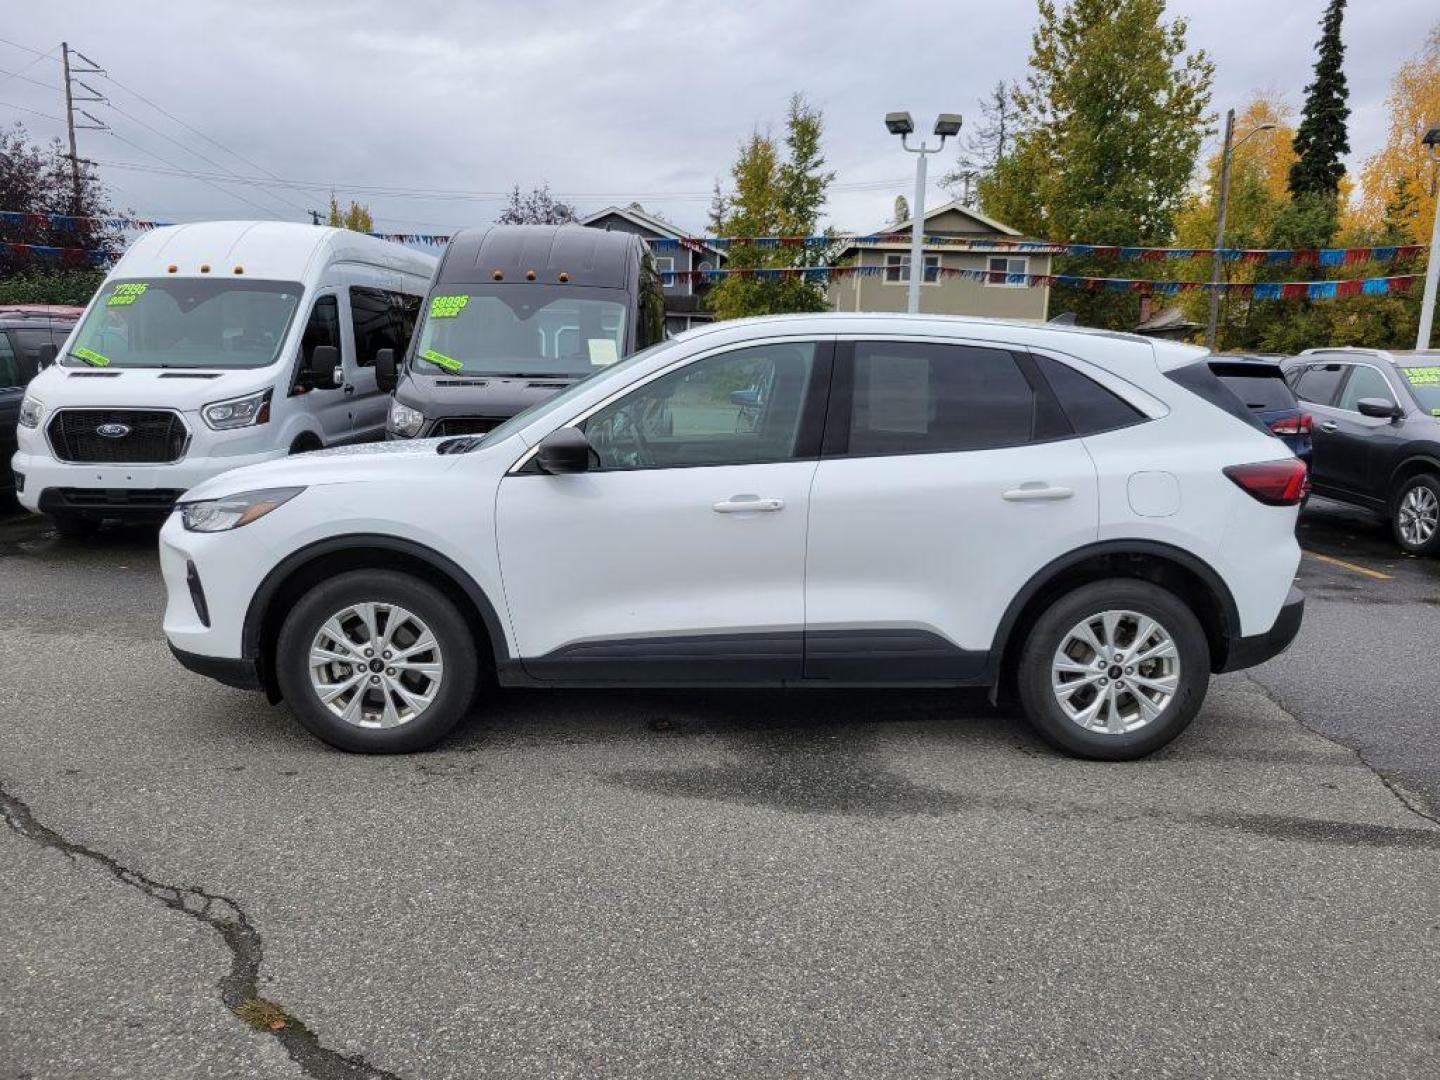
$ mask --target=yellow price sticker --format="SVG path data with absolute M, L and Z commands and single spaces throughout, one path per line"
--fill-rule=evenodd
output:
M 454 372 L 462 371 L 464 365 L 461 361 L 431 349 L 425 349 L 420 354 L 421 358 L 447 370 Z
M 132 304 L 147 291 L 148 285 L 143 283 L 128 283 L 116 285 L 106 302 L 107 306 L 126 306 Z
M 432 296 L 429 315 L 433 318 L 452 318 L 457 317 L 467 304 L 469 299 L 468 295 Z
M 1407 380 L 1413 385 L 1435 385 L 1440 384 L 1440 366 L 1430 366 L 1426 367 L 1407 367 L 1401 369 Z
M 72 350 L 72 354 L 81 359 L 95 366 L 108 366 L 110 363 L 110 359 L 104 355 L 84 347 L 80 347 Z

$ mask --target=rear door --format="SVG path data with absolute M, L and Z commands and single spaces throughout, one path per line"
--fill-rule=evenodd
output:
M 1095 467 L 1081 440 L 1073 437 L 1032 357 L 995 346 L 920 339 L 843 341 L 839 346 L 822 458 L 811 494 L 805 581 L 806 677 L 844 681 L 966 680 L 979 675 L 1005 608 L 1032 574 L 1058 556 L 1097 539 L 1098 497 Z
M 1335 436 L 1338 429 L 1338 413 L 1334 405 L 1349 371 L 1349 364 L 1320 360 L 1306 362 L 1293 378 L 1292 387 L 1296 396 L 1313 416 L 1311 477 L 1316 490 L 1321 494 L 1345 494 L 1343 450 Z

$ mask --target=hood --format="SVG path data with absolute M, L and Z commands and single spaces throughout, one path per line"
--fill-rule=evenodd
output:
M 508 418 L 558 393 L 581 379 L 582 375 L 564 374 L 515 378 L 491 376 L 431 376 L 407 372 L 395 391 L 395 400 L 419 411 L 428 419 L 462 417 Z
M 417 459 L 430 459 L 436 469 L 450 469 L 459 458 L 436 454 L 436 447 L 447 439 L 434 438 L 400 442 L 376 442 L 310 452 L 228 471 L 203 482 L 185 493 L 184 501 L 221 497 L 246 491 L 273 487 L 312 486 L 343 483 L 384 481 L 393 477 L 413 477 Z
M 193 412 L 210 403 L 258 391 L 277 384 L 282 377 L 277 367 L 224 371 L 212 369 L 174 369 L 70 368 L 55 364 L 40 372 L 30 383 L 29 391 L 49 408 L 69 407 L 124 408 L 170 408 Z

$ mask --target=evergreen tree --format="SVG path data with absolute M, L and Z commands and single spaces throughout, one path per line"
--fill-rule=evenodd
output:
M 506 209 L 496 218 L 496 224 L 505 225 L 528 224 L 567 224 L 575 222 L 577 218 L 574 207 L 553 197 L 546 183 L 532 189 L 529 193 L 523 193 L 517 184 L 509 195 Z
M 715 180 L 707 220 L 707 227 L 711 236 L 720 236 L 729 212 L 729 201 L 723 192 L 718 176 Z
M 1291 168 L 1289 186 L 1293 197 L 1316 196 L 1335 202 L 1338 198 L 1341 178 L 1346 171 L 1342 159 L 1349 149 L 1346 123 L 1349 115 L 1347 83 L 1343 69 L 1344 48 L 1341 31 L 1346 0 L 1330 0 L 1322 20 L 1322 34 L 1318 43 L 1313 82 L 1306 87 L 1306 97 L 1294 143 L 1297 159 Z

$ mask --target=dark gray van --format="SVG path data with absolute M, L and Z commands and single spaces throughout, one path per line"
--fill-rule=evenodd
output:
M 386 430 L 388 439 L 481 433 L 632 352 L 659 342 L 664 337 L 664 298 L 660 280 L 645 242 L 633 234 L 568 225 L 560 226 L 502 226 L 462 231 L 450 239 L 422 311 L 422 320 L 402 361 L 383 351 L 377 355 L 376 373 L 380 388 L 395 390 Z

